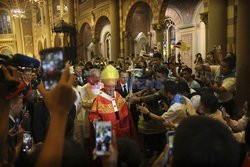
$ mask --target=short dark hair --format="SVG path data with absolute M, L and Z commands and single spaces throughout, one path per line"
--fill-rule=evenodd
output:
M 210 110 L 206 110 L 210 113 L 212 113 L 216 112 L 216 111 L 219 107 L 219 103 L 217 98 L 214 94 L 210 93 L 204 93 L 201 95 L 201 99 L 200 102 L 208 109 Z
M 162 66 L 160 66 L 160 67 L 156 69 L 156 72 L 163 74 L 166 76 L 168 76 L 169 72 L 170 71 L 166 68 Z
M 228 64 L 230 70 L 233 70 L 235 68 L 236 64 L 236 56 L 232 55 L 228 56 L 227 56 L 223 59 L 223 63 L 224 61 L 227 65 Z
M 182 81 L 180 81 L 177 83 L 178 93 L 184 95 L 182 94 L 186 93 L 190 94 L 190 89 L 186 81 L 180 80 Z
M 236 167 L 240 166 L 240 149 L 239 145 L 236 141 L 230 130 L 224 125 L 220 122 L 214 119 L 203 116 L 192 116 L 194 117 L 189 117 L 183 120 L 177 128 L 175 137 L 174 141 L 173 160 L 173 166 L 176 167 L 190 166 L 195 167 Z
M 192 69 L 188 67 L 185 68 L 181 70 L 183 71 L 181 72 L 185 71 L 191 74 L 192 74 Z
M 118 158 L 118 166 L 122 166 L 121 164 L 123 164 L 123 166 L 129 166 L 128 167 L 132 166 L 134 167 L 138 166 L 139 167 L 142 161 L 142 153 L 140 152 L 140 148 L 138 146 L 134 141 L 127 137 L 122 137 L 117 139 L 117 144 L 119 153 Z
M 157 53 L 154 54 L 153 57 L 154 58 L 162 59 L 162 54 L 157 52 Z
M 119 72 L 120 74 L 123 73 L 127 73 L 127 71 L 123 69 L 122 68 Z
M 165 91 L 171 93 L 172 95 L 176 95 L 177 93 L 177 84 L 173 81 L 168 80 L 164 82 L 163 81 L 164 89 Z

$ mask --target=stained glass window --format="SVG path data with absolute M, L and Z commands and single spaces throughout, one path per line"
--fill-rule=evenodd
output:
M 11 24 L 11 20 L 9 14 L 4 10 L 0 10 L 0 34 L 10 34 L 12 33 Z

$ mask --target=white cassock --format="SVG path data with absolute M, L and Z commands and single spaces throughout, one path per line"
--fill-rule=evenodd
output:
M 75 129 L 79 129 L 75 131 L 75 135 L 77 139 L 81 136 L 78 135 L 82 135 L 80 133 L 82 133 L 84 138 L 89 138 L 90 136 L 90 126 L 88 117 L 90 109 L 92 106 L 93 102 L 96 97 L 100 92 L 100 91 L 104 86 L 102 82 L 98 82 L 98 84 L 94 85 L 92 85 L 88 83 L 81 87 L 79 90 L 81 98 L 81 104 L 82 106 L 76 117 L 76 119 L 75 126 L 79 126 L 75 128 Z M 82 127 L 82 131 L 84 132 L 81 132 L 81 129 Z

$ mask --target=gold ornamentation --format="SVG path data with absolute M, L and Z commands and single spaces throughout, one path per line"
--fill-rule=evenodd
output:
M 102 113 L 111 113 L 115 112 L 113 106 L 111 102 L 107 104 L 108 103 L 102 103 L 101 101 L 97 101 L 95 100 L 91 109 L 92 112 L 97 112 L 101 114 Z M 120 96 L 119 96 L 116 102 L 118 111 L 121 111 L 124 106 L 125 104 L 126 106 L 126 101 Z

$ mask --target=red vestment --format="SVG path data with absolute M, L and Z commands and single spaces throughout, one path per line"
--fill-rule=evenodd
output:
M 113 98 L 102 91 L 101 92 L 96 98 L 92 106 L 89 116 L 90 123 L 92 124 L 95 119 L 97 119 L 100 121 L 111 121 L 112 127 L 112 129 L 117 137 L 125 137 L 123 136 L 135 138 L 135 130 L 132 118 L 128 109 L 127 104 L 125 100 L 119 93 L 115 91 L 115 97 Z M 115 108 L 113 107 L 117 107 L 118 112 L 119 116 L 118 120 L 115 113 Z M 112 102 L 112 98 L 115 102 L 115 104 L 113 103 Z

